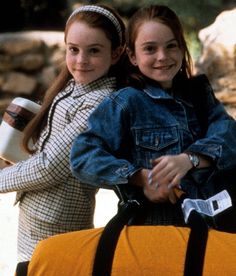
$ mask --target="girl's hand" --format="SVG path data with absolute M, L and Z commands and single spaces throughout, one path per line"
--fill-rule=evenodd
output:
M 151 170 L 143 169 L 134 174 L 130 179 L 129 183 L 133 185 L 141 186 L 143 189 L 145 196 L 152 202 L 157 202 L 155 203 L 161 202 L 172 201 L 170 202 L 175 203 L 178 198 L 176 195 L 175 191 L 173 188 L 169 188 L 165 185 L 161 186 L 158 185 L 158 187 L 155 185 L 151 184 L 150 179 Z
M 186 153 L 182 153 L 178 155 L 170 155 L 162 156 L 152 161 L 153 169 L 151 170 L 143 169 L 134 174 L 131 178 L 130 181 L 131 184 L 141 186 L 143 189 L 145 195 L 150 201 L 158 203 L 159 202 L 168 202 L 175 203 L 182 192 L 180 188 L 180 184 L 181 180 L 193 166 L 189 159 L 188 155 Z M 211 166 L 212 164 L 210 160 L 199 154 L 200 163 L 199 168 Z
M 192 165 L 187 154 L 183 153 L 182 154 L 176 155 L 170 155 L 162 156 L 152 161 L 153 168 L 150 173 L 149 176 L 149 181 L 150 185 L 159 186 L 165 186 L 169 188 L 179 188 L 180 182 L 181 180 L 192 167 Z
M 171 155 L 163 156 L 159 158 L 152 161 L 153 169 L 149 172 L 148 179 L 148 184 L 144 188 L 144 193 L 151 201 L 156 202 L 165 202 L 169 201 L 174 204 L 177 200 L 180 189 L 179 185 L 182 178 L 192 167 L 192 165 L 186 153 L 178 155 Z
M 175 203 L 177 199 L 172 188 L 168 188 L 168 186 L 166 185 L 151 185 L 149 184 L 144 187 L 143 188 L 144 193 L 147 198 L 152 202 L 156 203 L 160 203 L 170 201 L 173 203 Z

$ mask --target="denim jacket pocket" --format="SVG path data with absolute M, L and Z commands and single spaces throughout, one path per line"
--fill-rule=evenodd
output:
M 150 169 L 150 160 L 157 158 L 163 155 L 174 154 L 178 154 L 180 151 L 180 146 L 178 133 L 176 125 L 175 127 L 159 128 L 155 128 L 135 129 L 135 140 L 137 152 L 136 153 L 136 159 L 137 165 L 146 167 Z

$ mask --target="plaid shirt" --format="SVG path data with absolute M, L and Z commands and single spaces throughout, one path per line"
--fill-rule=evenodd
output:
M 16 202 L 20 201 L 20 208 L 30 216 L 49 223 L 67 225 L 79 229 L 87 228 L 93 226 L 93 216 L 95 204 L 95 198 L 96 188 L 80 184 L 78 180 L 71 174 L 69 160 L 69 156 L 73 140 L 78 134 L 86 129 L 88 117 L 93 109 L 110 93 L 115 89 L 115 78 L 102 78 L 88 85 L 76 84 L 72 79 L 69 83 L 67 87 L 56 96 L 50 109 L 47 125 L 42 132 L 37 144 L 37 152 L 31 156 L 28 160 L 20 162 L 10 167 L 5 168 L 0 171 L 0 192 L 4 193 L 7 192 L 17 191 Z

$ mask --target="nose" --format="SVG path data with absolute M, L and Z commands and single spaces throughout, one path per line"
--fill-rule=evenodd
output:
M 88 63 L 88 55 L 87 54 L 83 52 L 79 52 L 77 56 L 77 63 L 84 64 Z
M 159 48 L 157 52 L 157 59 L 159 60 L 163 60 L 167 58 L 167 52 L 165 48 Z

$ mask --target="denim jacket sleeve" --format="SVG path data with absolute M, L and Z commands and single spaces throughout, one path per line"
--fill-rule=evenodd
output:
M 203 154 L 212 158 L 215 162 L 216 168 L 220 170 L 227 169 L 231 168 L 232 166 L 236 166 L 236 122 L 226 111 L 223 105 L 216 98 L 212 90 L 207 95 L 205 106 L 207 106 L 206 118 L 207 124 L 207 128 L 206 133 L 204 137 L 195 141 L 192 145 L 188 147 L 187 151 L 190 151 L 198 153 Z
M 109 97 L 102 102 L 90 116 L 88 124 L 88 130 L 77 136 L 73 143 L 70 156 L 71 168 L 72 172 L 81 182 L 101 187 L 109 188 L 111 185 L 124 184 L 128 183 L 128 177 L 140 169 L 127 160 L 118 157 L 120 152 L 122 151 L 122 146 L 129 135 L 130 129 L 128 125 L 128 110 L 121 104 L 117 104 L 116 100 Z

